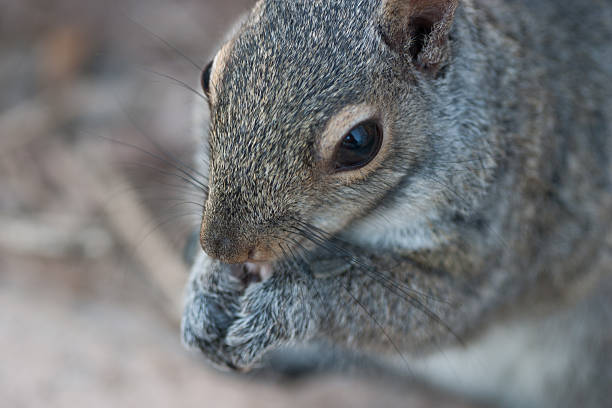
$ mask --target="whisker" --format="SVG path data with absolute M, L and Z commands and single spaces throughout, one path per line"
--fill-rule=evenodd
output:
M 339 277 L 333 277 L 337 282 L 348 294 L 353 300 L 372 320 L 391 344 L 405 364 L 409 371 L 412 373 L 408 362 L 400 349 L 382 325 L 363 303 L 358 300 L 356 296 L 352 293 L 348 287 L 342 283 Z M 325 299 L 317 287 L 317 279 L 313 279 L 313 286 L 322 302 Z M 329 309 L 329 305 L 325 301 L 323 304 Z M 296 256 L 291 248 L 288 248 L 289 251 Z M 295 266 L 299 269 L 299 264 Z M 302 254 L 303 261 L 304 259 Z
M 190 185 L 195 188 L 199 191 L 206 193 L 208 188 L 202 186 L 204 185 L 196 180 L 195 181 L 191 178 L 187 178 L 180 174 L 173 173 L 151 165 L 140 163 L 132 162 L 134 163 L 127 163 L 123 164 L 127 167 L 128 166 L 143 168 L 156 171 L 160 174 L 176 178 Z
M 352 299 L 372 320 L 381 331 L 404 362 L 408 370 L 413 374 L 408 362 L 400 349 L 382 325 L 363 303 L 359 301 L 355 295 L 340 281 L 339 277 L 334 278 L 337 282 L 348 294 Z M 285 250 L 284 245 L 278 244 L 286 258 L 287 257 L 286 252 L 288 251 L 292 254 L 291 261 L 299 271 L 301 269 L 296 260 L 297 256 L 291 247 L 289 247 Z M 323 305 L 329 310 L 329 304 L 324 301 L 324 297 L 319 289 L 317 280 L 313 278 L 313 287 L 315 290 Z M 304 262 L 303 254 L 301 256 Z
M 142 237 L 141 242 L 134 250 L 139 250 L 149 236 L 164 226 L 176 220 L 190 216 L 199 217 L 199 214 L 191 212 L 184 212 L 179 214 L 169 217 L 162 221 L 154 225 L 155 226 L 151 229 Z
M 199 185 L 199 189 L 207 193 L 208 192 L 208 188 L 204 183 L 197 179 L 192 175 L 184 169 L 178 165 L 168 160 L 163 157 L 149 151 L 136 145 L 126 142 L 104 136 L 100 135 L 98 137 L 117 144 L 134 149 L 148 156 L 156 159 L 174 168 L 183 174 L 194 182 Z
M 124 17 L 150 35 L 169 48 L 177 54 L 182 57 L 200 72 L 202 70 L 203 64 L 199 64 L 193 59 L 189 57 L 183 52 L 171 43 L 148 28 L 125 13 L 122 13 Z
M 332 277 L 347 293 L 358 306 L 370 317 L 390 343 L 405 364 L 409 372 L 414 375 L 409 363 L 399 347 L 392 338 L 390 334 L 386 331 L 384 327 L 375 317 L 362 302 L 360 302 L 347 286 L 342 283 L 339 277 Z M 290 237 L 286 238 L 276 237 L 286 242 L 288 240 L 297 246 L 302 248 L 304 250 L 296 255 L 290 246 L 288 249 L 294 256 L 299 256 L 304 263 L 308 264 L 308 261 L 305 257 L 305 247 L 298 240 Z M 318 287 L 318 283 L 317 279 L 313 279 L 313 287 L 322 303 L 329 311 L 329 302 L 325 302 L 325 298 L 322 294 Z M 282 244 L 280 244 L 281 248 Z
M 155 185 L 146 185 L 134 186 L 126 187 L 123 191 L 119 190 L 118 193 L 132 191 L 144 193 L 150 190 L 152 190 L 157 193 L 159 193 L 159 186 L 165 187 L 169 190 L 176 190 L 182 194 L 188 194 L 191 198 L 198 199 L 204 201 L 205 198 L 203 192 L 198 185 L 196 190 L 191 183 L 187 184 L 185 182 L 182 184 L 177 184 L 164 181 L 159 181 L 155 180 Z
M 201 98 L 203 101 L 209 102 L 206 96 L 185 82 L 179 79 L 175 78 L 170 75 L 150 69 L 151 68 L 141 66 L 140 69 L 144 71 L 158 76 L 169 80 L 173 82 L 183 88 L 190 91 Z
M 123 113 L 134 128 L 150 143 L 167 159 L 173 163 L 180 166 L 184 169 L 188 170 L 192 172 L 196 175 L 207 181 L 208 177 L 196 169 L 174 155 L 170 153 L 158 142 L 146 132 L 142 128 L 134 117 L 122 103 L 119 97 L 115 95 L 115 98 Z
M 317 237 L 319 239 L 332 245 L 335 250 L 344 254 L 349 260 L 353 264 L 386 281 L 397 288 L 398 290 L 410 292 L 427 299 L 453 306 L 451 302 L 430 295 L 419 291 L 397 282 L 381 273 L 374 270 L 369 266 L 365 264 L 356 257 L 349 251 L 347 249 L 336 244 L 333 241 L 343 242 L 339 239 L 330 235 L 319 229 L 320 232 Z M 303 223 L 302 224 L 310 229 L 316 228 L 316 227 Z M 311 234 L 317 235 L 315 231 L 310 231 Z M 294 221 L 302 223 L 299 219 Z
M 404 355 L 400 349 L 390 336 L 382 325 L 361 301 L 351 292 L 349 288 L 344 285 L 340 281 L 340 287 L 341 285 L 353 300 L 372 320 L 391 344 L 398 354 L 412 375 L 414 375 L 407 360 Z M 339 281 L 339 278 L 335 278 L 335 279 Z
M 360 268 L 364 273 L 386 289 L 409 302 L 414 307 L 419 310 L 432 320 L 441 326 L 457 339 L 458 342 L 463 345 L 464 343 L 463 339 L 434 312 L 425 305 L 417 296 L 421 296 L 434 301 L 442 302 L 441 300 L 433 298 L 428 295 L 420 293 L 410 288 L 406 288 L 393 280 L 371 269 L 360 261 L 354 255 L 329 241 L 313 235 L 312 233 L 308 234 L 303 230 L 298 229 L 298 233 L 318 246 L 328 251 L 333 252 L 326 244 L 331 245 L 332 249 L 343 253 L 352 264 Z M 443 303 L 449 304 L 447 301 Z

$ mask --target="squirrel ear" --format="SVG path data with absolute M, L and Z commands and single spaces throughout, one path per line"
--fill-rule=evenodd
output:
M 396 52 L 408 54 L 418 69 L 435 74 L 444 62 L 448 55 L 448 37 L 459 0 L 383 0 L 383 7 L 380 27 L 383 40 Z

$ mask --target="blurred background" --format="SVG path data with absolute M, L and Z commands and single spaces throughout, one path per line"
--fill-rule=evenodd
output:
M 336 379 L 289 384 L 255 381 L 216 372 L 208 368 L 199 354 L 182 349 L 179 334 L 180 298 L 188 269 L 181 256 L 186 241 L 197 227 L 202 197 L 167 160 L 190 162 L 195 145 L 190 129 L 194 93 L 189 87 L 199 89 L 199 68 L 206 63 L 237 16 L 252 7 L 254 0 L 107 0 L 0 0 L 0 359 L 0 400 L 5 407 L 140 406 L 155 407 L 258 406 L 459 406 L 458 402 L 429 395 L 423 391 L 364 385 L 357 380 Z

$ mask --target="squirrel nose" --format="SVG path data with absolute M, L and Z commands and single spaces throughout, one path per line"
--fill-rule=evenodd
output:
M 200 240 L 203 250 L 211 257 L 219 260 L 225 263 L 232 264 L 243 263 L 247 261 L 252 250 L 251 245 L 244 240 L 237 238 L 235 233 L 229 233 L 220 228 L 210 227 L 205 228 L 203 224 L 200 235 Z

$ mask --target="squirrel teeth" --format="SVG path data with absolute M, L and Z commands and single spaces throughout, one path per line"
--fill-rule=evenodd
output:
M 270 278 L 273 272 L 271 264 L 267 263 L 258 263 L 246 262 L 244 265 L 246 269 L 248 274 L 255 274 L 260 277 L 260 281 L 264 281 Z
M 232 265 L 231 268 L 231 274 L 236 278 L 240 280 L 247 288 L 250 284 L 262 282 L 270 278 L 274 272 L 270 263 L 263 263 L 245 262 L 247 263 Z

